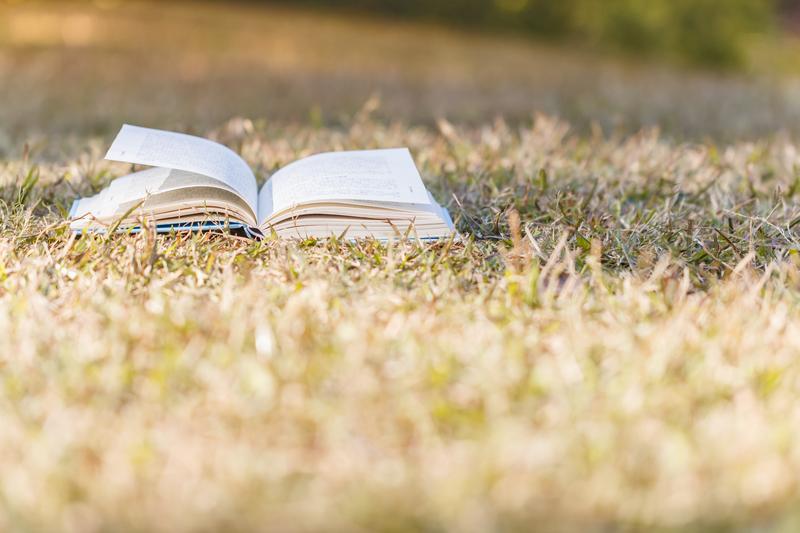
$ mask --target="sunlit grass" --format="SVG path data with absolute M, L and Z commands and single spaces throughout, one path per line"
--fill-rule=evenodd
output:
M 337 240 L 256 242 L 224 234 L 73 236 L 66 230 L 61 213 L 75 195 L 98 190 L 127 167 L 98 161 L 98 149 L 75 149 L 52 163 L 35 152 L 7 161 L 0 171 L 0 469 L 0 527 L 21 530 L 189 530 L 208 529 L 529 530 L 531 526 L 635 528 L 795 526 L 800 465 L 798 394 L 800 390 L 800 269 L 797 257 L 798 144 L 786 138 L 730 145 L 678 144 L 649 131 L 623 138 L 571 134 L 567 125 L 545 116 L 516 130 L 500 122 L 476 129 L 443 122 L 435 129 L 380 124 L 364 113 L 341 129 L 254 125 L 238 119 L 207 133 L 238 149 L 260 174 L 312 151 L 383 144 L 411 146 L 428 186 L 456 218 L 461 237 L 437 244 Z
M 58 133 L 58 140 L 80 133 L 112 134 L 123 120 L 155 127 L 204 131 L 234 116 L 341 126 L 374 94 L 382 98 L 381 117 L 431 125 L 440 117 L 480 125 L 500 115 L 513 122 L 527 121 L 535 111 L 558 115 L 586 133 L 594 126 L 627 134 L 656 125 L 669 135 L 700 140 L 707 136 L 732 140 L 800 130 L 800 88 L 791 48 L 772 41 L 753 46 L 752 68 L 742 73 L 720 74 L 620 59 L 593 50 L 557 46 L 501 33 L 473 33 L 389 18 L 373 18 L 348 12 L 312 11 L 283 6 L 222 2 L 140 2 L 16 2 L 0 5 L 0 101 L 14 103 L 0 107 L 0 153 L 7 153 L 11 139 Z

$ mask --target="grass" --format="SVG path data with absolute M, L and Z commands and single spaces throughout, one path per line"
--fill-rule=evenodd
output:
M 124 169 L 83 154 L 57 164 L 18 160 L 5 163 L 0 239 L 0 463 L 4 471 L 0 515 L 6 530 L 378 529 L 393 530 L 523 529 L 542 520 L 565 527 L 630 528 L 796 526 L 799 418 L 795 404 L 800 384 L 800 271 L 797 253 L 797 145 L 788 139 L 724 146 L 675 143 L 649 131 L 624 139 L 572 135 L 564 123 L 545 116 L 518 130 L 501 123 L 475 130 L 442 123 L 439 130 L 385 125 L 362 116 L 347 129 L 250 129 L 236 137 L 238 121 L 212 133 L 238 147 L 255 168 L 269 168 L 320 148 L 368 145 L 375 141 L 412 147 L 427 183 L 457 218 L 462 238 L 437 244 L 324 241 L 250 241 L 223 234 L 100 236 L 76 239 L 67 232 L 60 213 L 75 193 L 97 189 Z
M 701 140 L 707 137 L 729 141 L 757 138 L 781 130 L 800 133 L 800 90 L 797 45 L 783 48 L 772 42 L 757 42 L 749 70 L 739 74 L 720 74 L 626 61 L 575 48 L 561 48 L 509 36 L 463 33 L 434 26 L 357 16 L 220 2 L 210 3 L 159 2 L 157 10 L 147 3 L 100 0 L 93 2 L 0 2 L 0 101 L 14 103 L 0 107 L 0 153 L 6 153 L 13 140 L 63 139 L 83 133 L 112 135 L 122 121 L 204 132 L 235 116 L 322 126 L 343 126 L 374 95 L 381 97 L 380 118 L 432 125 L 440 117 L 479 127 L 501 115 L 512 123 L 529 122 L 534 110 L 558 116 L 588 134 L 594 124 L 608 132 L 630 133 L 656 126 L 671 136 Z
M 14 75 L 1 85 L 0 196 L 0 529 L 13 531 L 408 530 L 759 530 L 794 531 L 800 522 L 800 410 L 796 404 L 800 386 L 800 145 L 790 120 L 795 99 L 761 91 L 764 81 L 632 66 L 495 38 L 479 46 L 448 33 L 439 50 L 454 58 L 444 88 L 472 79 L 474 50 L 498 50 L 487 94 L 454 91 L 441 115 L 421 95 L 439 94 L 401 53 L 393 75 L 367 61 L 376 80 L 400 79 L 397 91 L 369 100 L 373 87 L 361 77 L 314 85 L 330 57 L 311 64 L 312 53 L 349 23 L 287 12 L 165 8 L 168 21 L 220 19 L 197 34 L 154 31 L 176 47 L 149 62 L 151 78 L 110 68 L 119 57 L 148 61 L 130 40 L 104 41 L 146 15 L 140 8 L 92 9 L 79 25 L 106 16 L 93 33 L 37 34 L 18 19 L 43 10 L 38 3 L 0 11 L 2 24 L 18 27 L 0 48 L 0 71 Z M 129 168 L 100 159 L 119 121 L 133 116 L 148 125 L 181 126 L 239 150 L 262 180 L 276 167 L 318 150 L 409 145 L 429 188 L 453 215 L 461 236 L 446 243 L 248 240 L 225 234 L 72 236 L 64 216 L 74 197 L 94 193 Z M 225 44 L 233 33 L 246 41 L 281 13 L 292 21 L 311 20 L 306 49 L 283 33 L 290 92 L 274 87 L 275 66 L 265 65 L 250 86 L 196 97 L 219 82 L 216 56 L 205 54 L 211 34 L 225 51 L 243 50 L 225 61 L 253 71 L 257 49 Z M 573 114 L 569 102 L 581 100 L 570 84 L 552 114 L 529 115 L 555 85 L 543 90 L 520 67 L 563 56 L 565 73 L 584 60 L 601 94 L 632 95 L 632 87 L 660 89 L 625 108 L 601 102 Z M 379 51 L 435 32 L 433 28 L 390 25 L 383 33 L 369 20 L 361 22 Z M 196 85 L 185 84 L 166 66 L 195 52 L 212 66 Z M 608 108 L 621 113 L 625 127 L 603 129 Z M 340 52 L 355 62 L 356 41 L 344 41 Z M 88 7 L 76 4 L 58 16 L 84 16 Z M 686 98 L 685 83 L 704 87 L 697 98 Z M 486 116 L 493 108 L 508 112 L 508 120 Z M 421 119 L 402 111 L 417 101 Z M 273 114 L 272 96 L 287 106 Z M 324 106 L 309 114 L 317 95 Z M 663 128 L 636 128 L 653 120 Z M 736 114 L 719 112 L 736 102 Z

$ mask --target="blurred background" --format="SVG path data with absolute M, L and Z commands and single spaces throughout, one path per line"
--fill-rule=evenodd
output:
M 123 122 L 204 132 L 236 116 L 285 124 L 344 125 L 358 113 L 369 112 L 379 119 L 430 125 L 440 118 L 463 123 L 481 123 L 501 117 L 510 122 L 528 121 L 539 111 L 569 120 L 575 129 L 629 132 L 654 125 L 674 137 L 733 139 L 800 131 L 800 5 L 794 0 L 413 0 L 136 1 L 106 0 L 59 2 L 0 0 L 0 147 L 16 146 L 18 139 L 50 135 L 109 135 Z

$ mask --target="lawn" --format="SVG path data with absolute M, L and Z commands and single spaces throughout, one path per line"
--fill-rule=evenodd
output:
M 22 531 L 382 530 L 387 531 L 796 529 L 800 524 L 800 242 L 800 105 L 796 79 L 762 74 L 718 74 L 650 66 L 499 36 L 476 37 L 426 26 L 278 9 L 167 6 L 158 20 L 140 6 L 26 5 L 0 8 L 0 155 L 0 529 Z M 68 233 L 63 215 L 74 197 L 94 193 L 130 167 L 101 160 L 105 149 L 122 120 L 209 135 L 239 151 L 264 180 L 272 169 L 316 151 L 384 146 L 410 146 L 427 185 L 455 219 L 460 236 L 444 243 L 252 240 L 226 234 L 75 236 Z M 167 50 L 151 57 L 145 41 Z M 438 56 L 424 53 L 433 38 Z

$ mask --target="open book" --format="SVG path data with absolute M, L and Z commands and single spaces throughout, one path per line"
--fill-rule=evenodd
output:
M 106 155 L 106 159 L 154 167 L 119 178 L 95 196 L 75 200 L 70 212 L 71 228 L 76 231 L 106 231 L 111 228 L 137 231 L 143 219 L 154 223 L 158 230 L 242 228 L 250 235 L 276 234 L 282 237 L 323 237 L 330 236 L 392 238 L 409 234 L 421 238 L 441 238 L 453 233 L 453 224 L 446 210 L 437 203 L 426 189 L 407 148 L 322 153 L 293 162 L 273 174 L 258 191 L 256 177 L 243 159 L 227 147 L 206 139 L 183 134 L 124 125 Z

